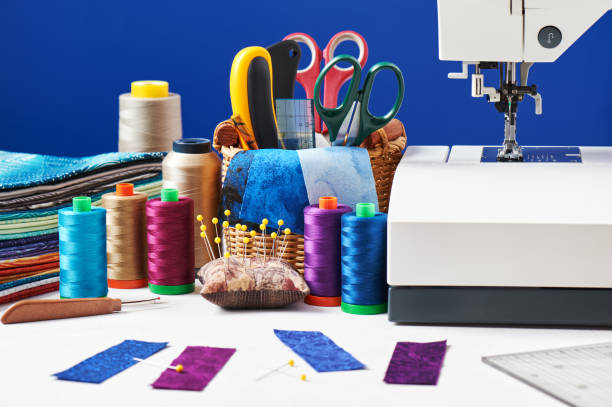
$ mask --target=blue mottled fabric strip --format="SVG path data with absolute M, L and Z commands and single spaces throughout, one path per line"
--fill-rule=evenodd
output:
M 121 343 L 95 355 L 64 371 L 54 374 L 58 379 L 91 383 L 100 383 L 139 362 L 133 359 L 138 358 L 145 359 L 163 349 L 167 346 L 168 342 L 148 342 L 133 340 L 126 340 Z
M 328 372 L 365 369 L 364 365 L 322 333 L 318 331 L 301 331 L 279 330 L 274 329 L 274 332 L 279 339 L 296 353 L 318 372 Z

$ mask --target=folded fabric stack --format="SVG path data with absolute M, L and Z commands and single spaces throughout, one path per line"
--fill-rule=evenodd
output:
M 101 205 L 101 195 L 114 191 L 116 183 L 133 183 L 135 190 L 147 193 L 150 199 L 159 196 L 162 184 L 161 165 L 165 153 L 111 153 L 82 158 L 58 157 L 0 151 L 0 304 L 56 290 L 59 285 L 59 263 L 58 210 L 71 205 L 72 198 L 76 196 L 91 196 L 93 205 Z

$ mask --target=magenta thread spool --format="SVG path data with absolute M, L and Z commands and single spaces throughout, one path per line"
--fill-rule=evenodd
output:
M 344 205 L 338 205 L 336 197 L 320 197 L 318 205 L 309 205 L 304 210 L 304 277 L 312 293 L 304 299 L 307 304 L 319 306 L 341 306 L 341 252 L 340 231 L 342 215 L 352 211 L 351 207 Z
M 168 295 L 183 294 L 193 292 L 195 276 L 194 269 L 195 264 L 193 224 L 194 214 L 194 204 L 192 199 L 178 196 L 178 189 L 162 189 L 160 198 L 151 200 L 146 203 L 148 258 L 148 278 L 150 291 L 157 294 Z

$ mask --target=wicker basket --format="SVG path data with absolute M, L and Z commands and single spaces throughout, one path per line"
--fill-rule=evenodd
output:
M 259 256 L 268 256 L 281 258 L 293 265 L 296 270 L 303 276 L 304 270 L 304 239 L 303 235 L 291 234 L 286 236 L 281 233 L 274 245 L 274 240 L 270 236 L 270 232 L 277 232 L 276 228 L 269 227 L 265 239 L 260 232 L 253 238 L 246 232 L 230 227 L 225 230 L 225 238 L 232 255 L 244 256 L 246 247 L 246 257 Z M 243 237 L 249 237 L 250 241 L 246 246 L 243 242 Z
M 380 211 L 386 213 L 388 210 L 391 188 L 396 168 L 402 156 L 402 152 L 406 144 L 406 136 L 403 126 L 401 126 L 402 135 L 390 142 L 384 128 L 377 131 L 380 142 L 368 149 L 374 178 Z M 286 237 L 282 235 L 277 238 L 277 256 L 279 256 L 286 241 L 286 246 L 282 258 L 292 264 L 302 276 L 304 272 L 304 235 L 291 234 Z M 268 230 L 265 239 L 259 233 L 246 244 L 246 255 L 249 257 L 257 255 L 264 256 L 264 246 L 268 257 L 272 252 L 273 239 L 268 234 L 277 230 L 271 226 Z M 232 254 L 244 255 L 245 245 L 242 241 L 244 237 L 251 237 L 247 233 L 231 227 L 225 231 L 225 237 Z M 214 143 L 215 148 L 223 154 L 222 172 L 222 179 L 224 180 L 231 160 L 235 155 L 243 150 L 239 147 L 222 145 L 215 132 Z

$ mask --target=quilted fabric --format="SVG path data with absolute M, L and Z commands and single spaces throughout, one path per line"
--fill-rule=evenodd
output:
M 25 285 L 39 281 L 50 279 L 55 279 L 53 278 L 59 277 L 59 272 L 25 278 L 12 281 L 0 284 L 0 295 L 2 295 L 3 291 L 15 288 L 20 286 Z
M 173 367 L 179 364 L 183 366 L 184 370 L 179 373 L 172 369 L 166 369 L 152 385 L 154 388 L 163 389 L 170 389 L 202 391 L 208 384 L 224 366 L 235 352 L 236 348 L 222 348 L 198 346 L 188 346 L 172 363 Z
M 110 168 L 121 166 L 134 161 L 142 161 L 146 160 L 159 161 L 164 157 L 166 153 L 109 153 L 88 157 L 75 158 L 0 151 L 0 191 L 58 182 L 59 181 L 69 179 L 85 173 L 100 172 Z
M 59 284 L 59 270 L 56 269 L 54 272 L 47 274 L 23 278 L 6 283 L 0 284 L 0 304 L 11 301 L 46 292 L 52 291 L 57 289 Z
M 59 261 L 59 253 L 50 253 L 44 255 L 14 259 L 0 262 L 0 270 L 5 270 L 31 266 L 42 264 L 55 263 Z
M 167 346 L 168 342 L 148 342 L 133 340 L 125 340 L 123 342 L 95 355 L 64 371 L 55 374 L 57 379 L 93 383 L 100 383 L 139 362 L 133 359 L 138 358 L 145 359 L 163 349 Z
M 54 252 L 58 252 L 59 243 L 56 241 L 28 243 L 20 246 L 0 248 L 0 262 L 8 259 L 12 259 L 26 257 L 38 256 Z
M 386 383 L 395 384 L 415 384 L 436 385 L 439 378 L 440 372 L 447 348 L 446 341 L 425 343 L 401 342 L 397 343 L 388 367 L 384 380 Z
M 18 291 L 13 292 L 9 294 L 4 294 L 0 291 L 0 304 L 11 302 L 38 295 L 58 290 L 59 286 L 59 281 L 52 281 L 52 282 L 28 288 Z M 56 278 L 59 280 L 59 277 Z
M 131 183 L 136 186 L 145 182 L 149 182 L 161 180 L 160 172 L 161 168 L 161 164 L 157 163 L 158 170 L 144 173 L 138 173 L 138 171 L 131 171 L 125 170 L 122 175 L 106 178 L 104 174 L 100 174 L 98 179 L 87 181 L 78 186 L 67 191 L 58 190 L 24 197 L 20 197 L 0 200 L 0 211 L 7 212 L 26 210 L 37 210 L 62 205 L 69 205 L 74 196 L 86 195 L 91 197 L 92 201 L 103 194 L 110 191 L 114 190 L 117 183 L 124 182 Z
M 274 332 L 279 339 L 296 353 L 318 372 L 328 372 L 365 369 L 365 366 L 346 351 L 334 343 L 330 338 L 318 331 L 301 331 L 279 330 L 274 329 Z
M 70 206 L 73 197 L 81 195 L 90 196 L 94 205 L 100 205 L 102 195 L 115 189 L 115 183 L 132 182 L 136 190 L 147 193 L 151 199 L 158 196 L 162 185 L 161 169 L 164 153 L 112 153 L 80 158 L 58 157 L 0 151 L 0 303 L 57 289 L 58 249 L 58 210 Z

